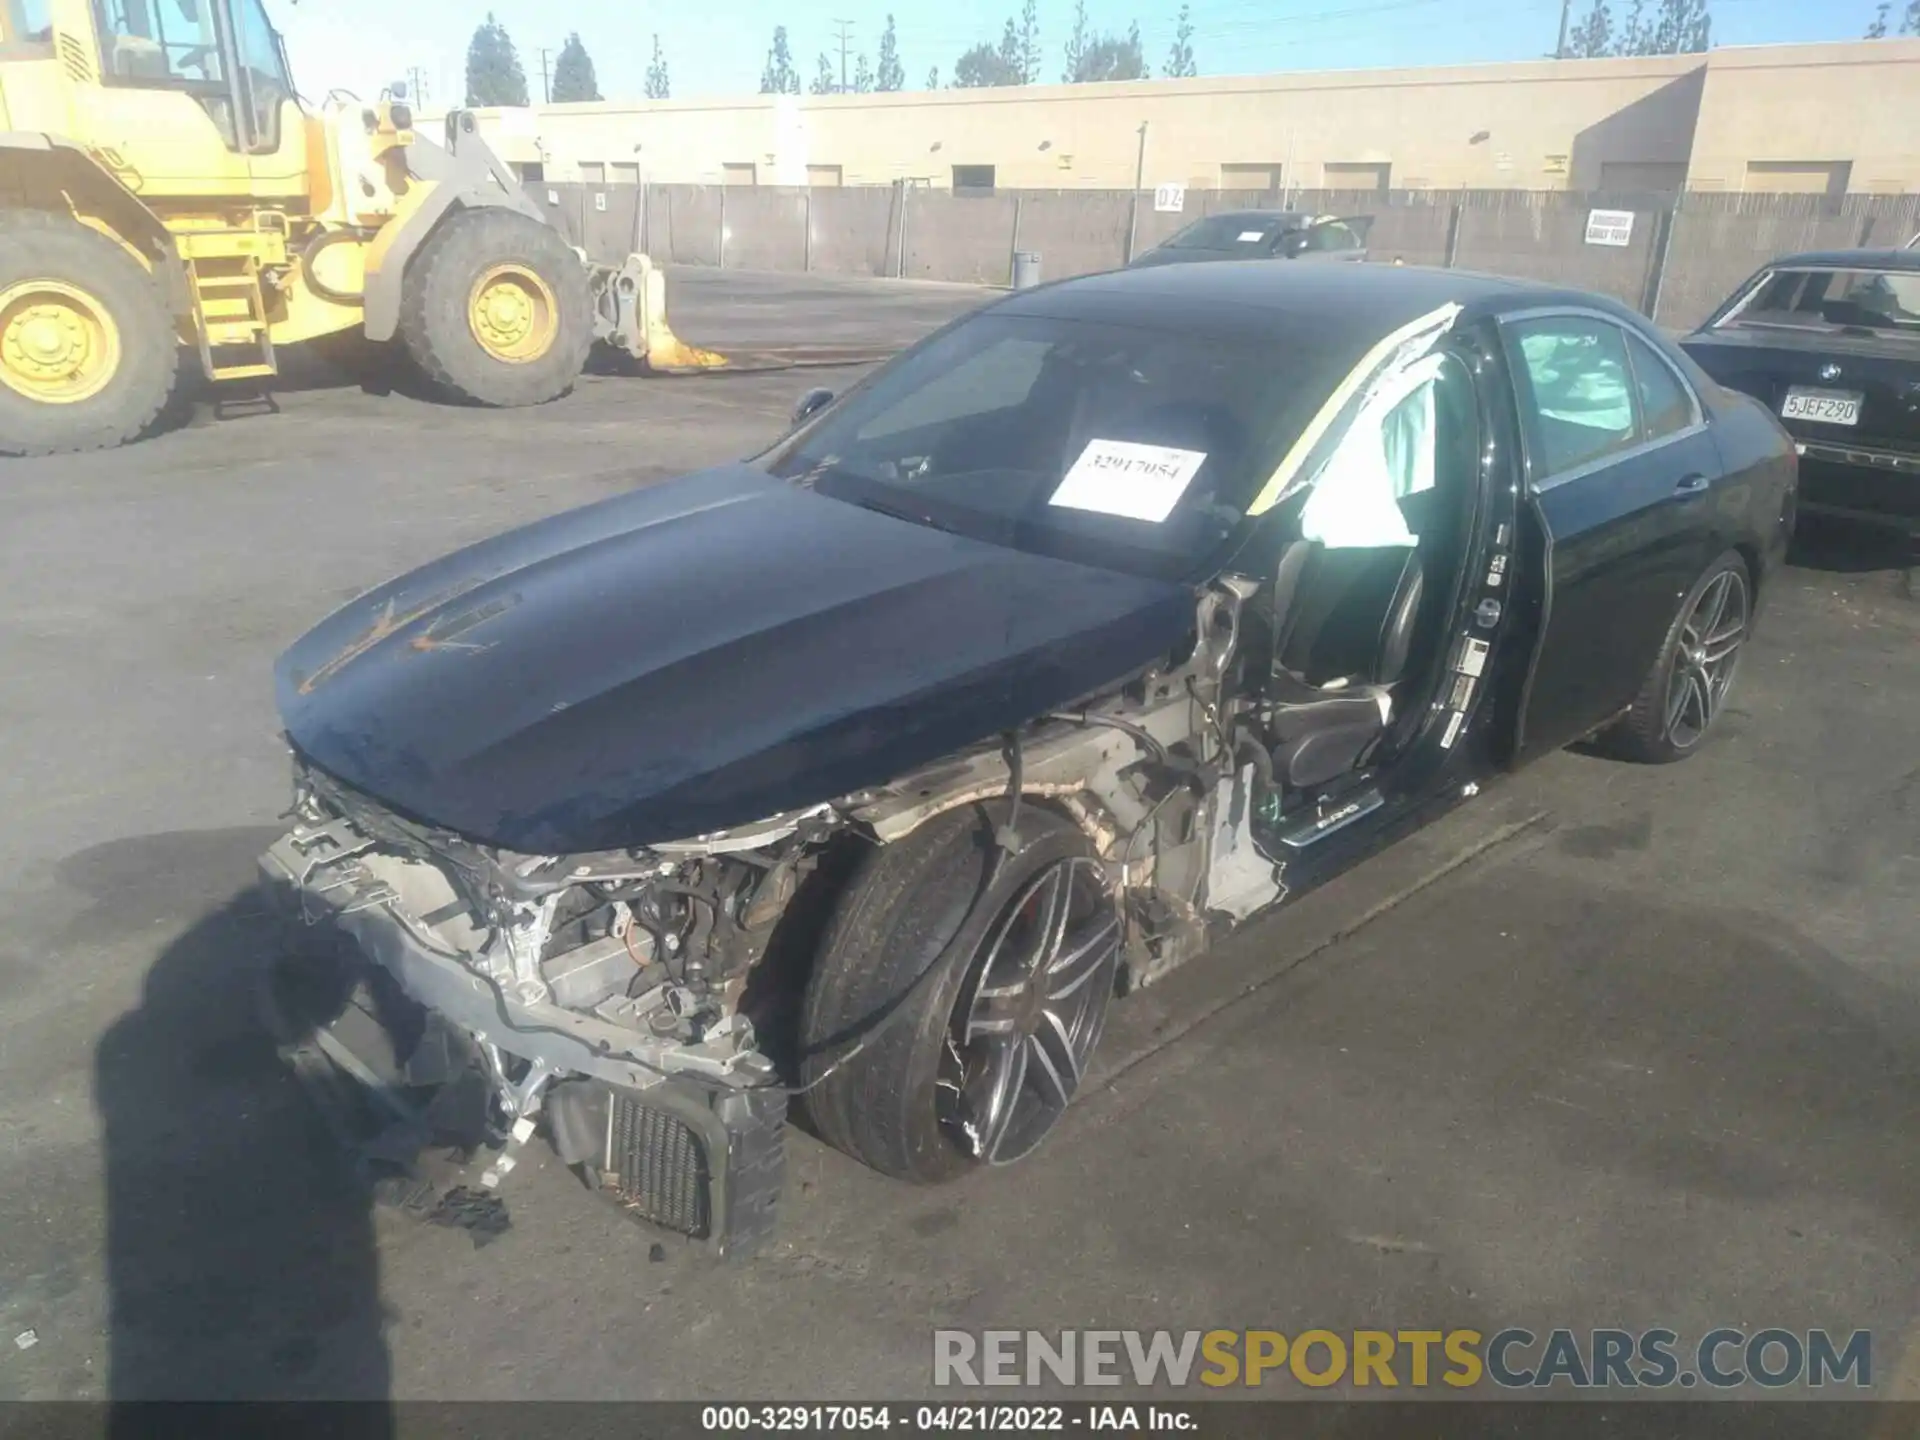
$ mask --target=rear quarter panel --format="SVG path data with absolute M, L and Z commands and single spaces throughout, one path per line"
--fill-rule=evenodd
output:
M 1765 600 L 1771 576 L 1784 559 L 1795 522 L 1798 486 L 1798 462 L 1792 439 L 1776 417 L 1761 401 L 1706 380 L 1700 391 L 1712 418 L 1711 431 L 1720 454 L 1724 473 L 1724 494 L 1713 515 L 1724 548 L 1738 548 L 1746 558 L 1754 581 L 1756 607 Z

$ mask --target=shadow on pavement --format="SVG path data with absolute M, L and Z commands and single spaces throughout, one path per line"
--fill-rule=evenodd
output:
M 110 1394 L 127 1431 L 142 1426 L 120 1402 L 159 1399 L 331 1398 L 385 1401 L 390 1387 L 370 1198 L 274 1049 L 255 1011 L 254 976 L 288 933 L 244 887 L 191 922 L 161 953 L 147 976 L 140 1004 L 109 1029 L 95 1052 L 95 1093 L 104 1131 L 110 1304 Z M 61 879 L 96 897 L 99 906 L 138 908 L 157 883 L 188 887 L 245 875 L 273 832 L 250 829 L 140 837 L 86 850 L 62 862 Z M 385 1434 L 388 1428 L 384 1403 L 357 1415 L 356 1433 Z
M 1892 529 L 1825 516 L 1801 516 L 1788 559 L 1794 567 L 1839 573 L 1856 574 L 1883 571 L 1909 571 L 1920 562 L 1920 540 Z M 1910 576 L 1907 593 L 1912 593 Z

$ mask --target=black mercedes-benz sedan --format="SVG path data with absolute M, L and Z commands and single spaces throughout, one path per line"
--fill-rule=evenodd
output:
M 1782 417 L 1801 458 L 1803 510 L 1891 526 L 1920 537 L 1920 248 L 1897 251 L 1846 250 L 1795 255 L 1775 261 L 1744 282 L 1703 326 L 1681 342 L 1693 359 L 1725 386 L 1753 395 Z
M 585 1184 L 656 1224 L 737 1252 L 768 1233 L 781 1185 L 783 1124 L 796 1097 L 818 1135 L 884 1174 L 929 1183 L 1030 1155 L 1061 1122 L 1094 1056 L 1111 1000 L 1204 957 L 1217 935 L 1287 902 L 1477 792 L 1490 777 L 1583 738 L 1640 762 L 1683 759 L 1712 733 L 1791 527 L 1793 447 L 1765 407 L 1720 388 L 1640 318 L 1604 298 L 1459 273 L 1390 268 L 1201 265 L 1089 276 L 1012 295 L 950 324 L 834 399 L 815 391 L 765 454 L 625 493 L 462 550 L 355 600 L 296 643 L 277 665 L 278 702 L 294 759 L 293 827 L 261 859 L 265 883 L 322 943 L 291 948 L 261 989 L 290 1059 L 388 1121 L 367 1150 L 389 1162 L 430 1137 L 490 1152 L 489 1185 L 540 1132 Z
M 1129 263 L 1135 268 L 1225 260 L 1306 260 L 1365 261 L 1372 217 L 1315 215 L 1307 212 L 1256 209 L 1213 213 L 1191 223 Z

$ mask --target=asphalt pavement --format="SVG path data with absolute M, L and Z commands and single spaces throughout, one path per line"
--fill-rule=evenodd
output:
M 126 451 L 0 465 L 0 1065 L 0 1343 L 0 1399 L 186 1396 L 869 1398 L 929 1391 L 932 1327 L 1450 1328 L 1872 1329 L 1876 1394 L 1920 1393 L 1920 952 L 1920 602 L 1902 556 L 1866 534 L 1817 532 L 1772 593 L 1722 734 L 1688 764 L 1647 770 L 1568 753 L 1543 762 L 1116 1010 L 1092 1090 L 1031 1162 L 938 1191 L 902 1188 L 797 1135 L 779 1240 L 753 1262 L 716 1266 L 591 1201 L 554 1162 L 523 1164 L 506 1186 L 513 1226 L 490 1243 L 367 1205 L 254 1024 L 245 981 L 273 936 L 250 895 L 253 858 L 275 833 L 288 779 L 270 693 L 271 658 L 326 610 L 392 574 L 515 524 L 767 443 L 802 390 L 851 378 L 842 370 L 663 380 L 589 376 L 567 400 L 522 413 L 445 409 L 315 368 L 271 407 L 202 408 L 187 427 Z M 984 298 L 960 287 L 675 272 L 675 327 L 717 346 L 903 341 Z

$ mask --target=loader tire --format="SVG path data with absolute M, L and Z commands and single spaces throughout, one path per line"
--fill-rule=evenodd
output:
M 567 393 L 581 372 L 592 342 L 592 315 L 585 268 L 557 232 L 540 222 L 506 208 L 457 209 L 434 231 L 407 267 L 399 319 L 399 333 L 407 353 L 436 391 L 461 402 L 497 408 L 541 404 Z
M 161 278 L 145 268 L 113 240 L 64 215 L 33 210 L 0 211 L 0 455 L 30 456 L 113 447 L 137 439 L 153 427 L 172 397 L 179 371 L 177 340 Z

